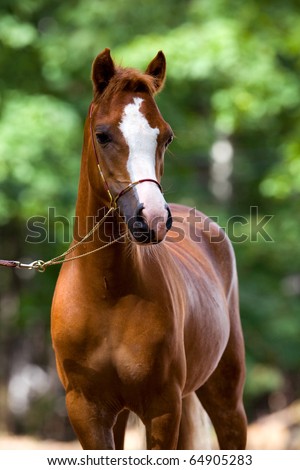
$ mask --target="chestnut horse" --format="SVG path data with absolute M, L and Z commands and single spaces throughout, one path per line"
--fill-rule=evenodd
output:
M 94 97 L 86 120 L 73 244 L 84 237 L 99 219 L 103 218 L 93 237 L 74 248 L 72 261 L 63 265 L 58 280 L 52 305 L 52 336 L 59 376 L 66 391 L 66 403 L 70 421 L 84 449 L 122 449 L 128 411 L 134 412 L 146 426 L 147 449 L 192 449 L 192 434 L 197 427 L 193 410 L 195 398 L 199 399 L 213 423 L 221 449 L 244 449 L 246 444 L 246 419 L 242 399 L 245 374 L 243 338 L 239 315 L 237 277 L 233 250 L 228 239 L 218 226 L 201 213 L 179 205 L 167 205 L 160 187 L 165 151 L 173 136 L 171 128 L 161 116 L 153 97 L 163 86 L 166 68 L 165 55 L 160 51 L 143 73 L 134 69 L 117 67 L 112 60 L 109 49 L 105 49 L 94 61 L 92 71 Z

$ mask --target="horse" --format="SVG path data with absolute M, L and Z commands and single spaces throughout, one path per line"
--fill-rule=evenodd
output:
M 244 343 L 239 313 L 238 284 L 235 257 L 230 241 L 218 225 L 199 211 L 179 204 L 167 204 L 161 186 L 165 152 L 174 135 L 170 125 L 163 119 L 154 98 L 164 85 L 166 73 L 166 58 L 161 50 L 150 63 L 144 72 L 115 64 L 108 48 L 95 57 L 92 68 L 93 99 L 86 117 L 73 240 L 69 251 L 59 274 L 52 302 L 51 333 L 58 374 L 65 391 L 68 416 L 83 449 L 123 449 L 125 430 L 129 412 L 136 414 L 145 426 L 147 449 L 193 449 L 193 434 L 199 423 L 195 422 L 195 400 L 203 406 L 213 425 L 221 449 L 245 449 L 247 424 L 243 401 L 245 370 Z

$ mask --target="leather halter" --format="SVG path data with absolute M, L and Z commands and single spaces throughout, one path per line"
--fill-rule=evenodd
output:
M 90 128 L 90 132 L 92 141 L 93 149 L 97 165 L 103 184 L 107 193 L 109 197 L 110 203 L 110 208 L 117 209 L 117 202 L 120 198 L 139 184 L 146 182 L 151 182 L 156 184 L 159 188 L 161 192 L 163 192 L 162 188 L 159 182 L 156 180 L 148 178 L 142 179 L 131 183 L 122 190 L 114 197 L 111 192 L 102 170 L 99 157 L 97 152 L 92 123 L 92 115 L 94 107 L 94 103 L 91 103 L 89 110 Z

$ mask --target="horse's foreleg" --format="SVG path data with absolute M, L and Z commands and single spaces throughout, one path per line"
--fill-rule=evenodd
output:
M 113 429 L 115 418 L 111 413 L 108 413 L 95 403 L 87 400 L 83 394 L 73 389 L 67 392 L 66 398 L 66 402 L 69 418 L 76 434 L 84 450 L 106 450 L 115 448 L 114 442 Z
M 173 405 L 166 410 L 157 411 L 154 417 L 147 418 L 144 422 L 146 427 L 147 450 L 173 450 L 177 448 L 177 445 L 181 414 L 181 398 Z

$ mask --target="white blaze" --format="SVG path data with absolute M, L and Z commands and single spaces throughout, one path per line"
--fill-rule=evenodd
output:
M 129 154 L 127 164 L 127 169 L 132 183 L 142 179 L 152 179 L 157 180 L 155 170 L 157 139 L 159 132 L 158 128 L 152 128 L 147 120 L 140 110 L 143 99 L 135 97 L 133 102 L 125 106 L 119 127 L 129 148 Z M 152 210 L 164 210 L 165 206 L 165 201 L 157 185 L 150 182 L 145 182 L 135 186 L 140 202 L 146 206 L 151 205 Z

